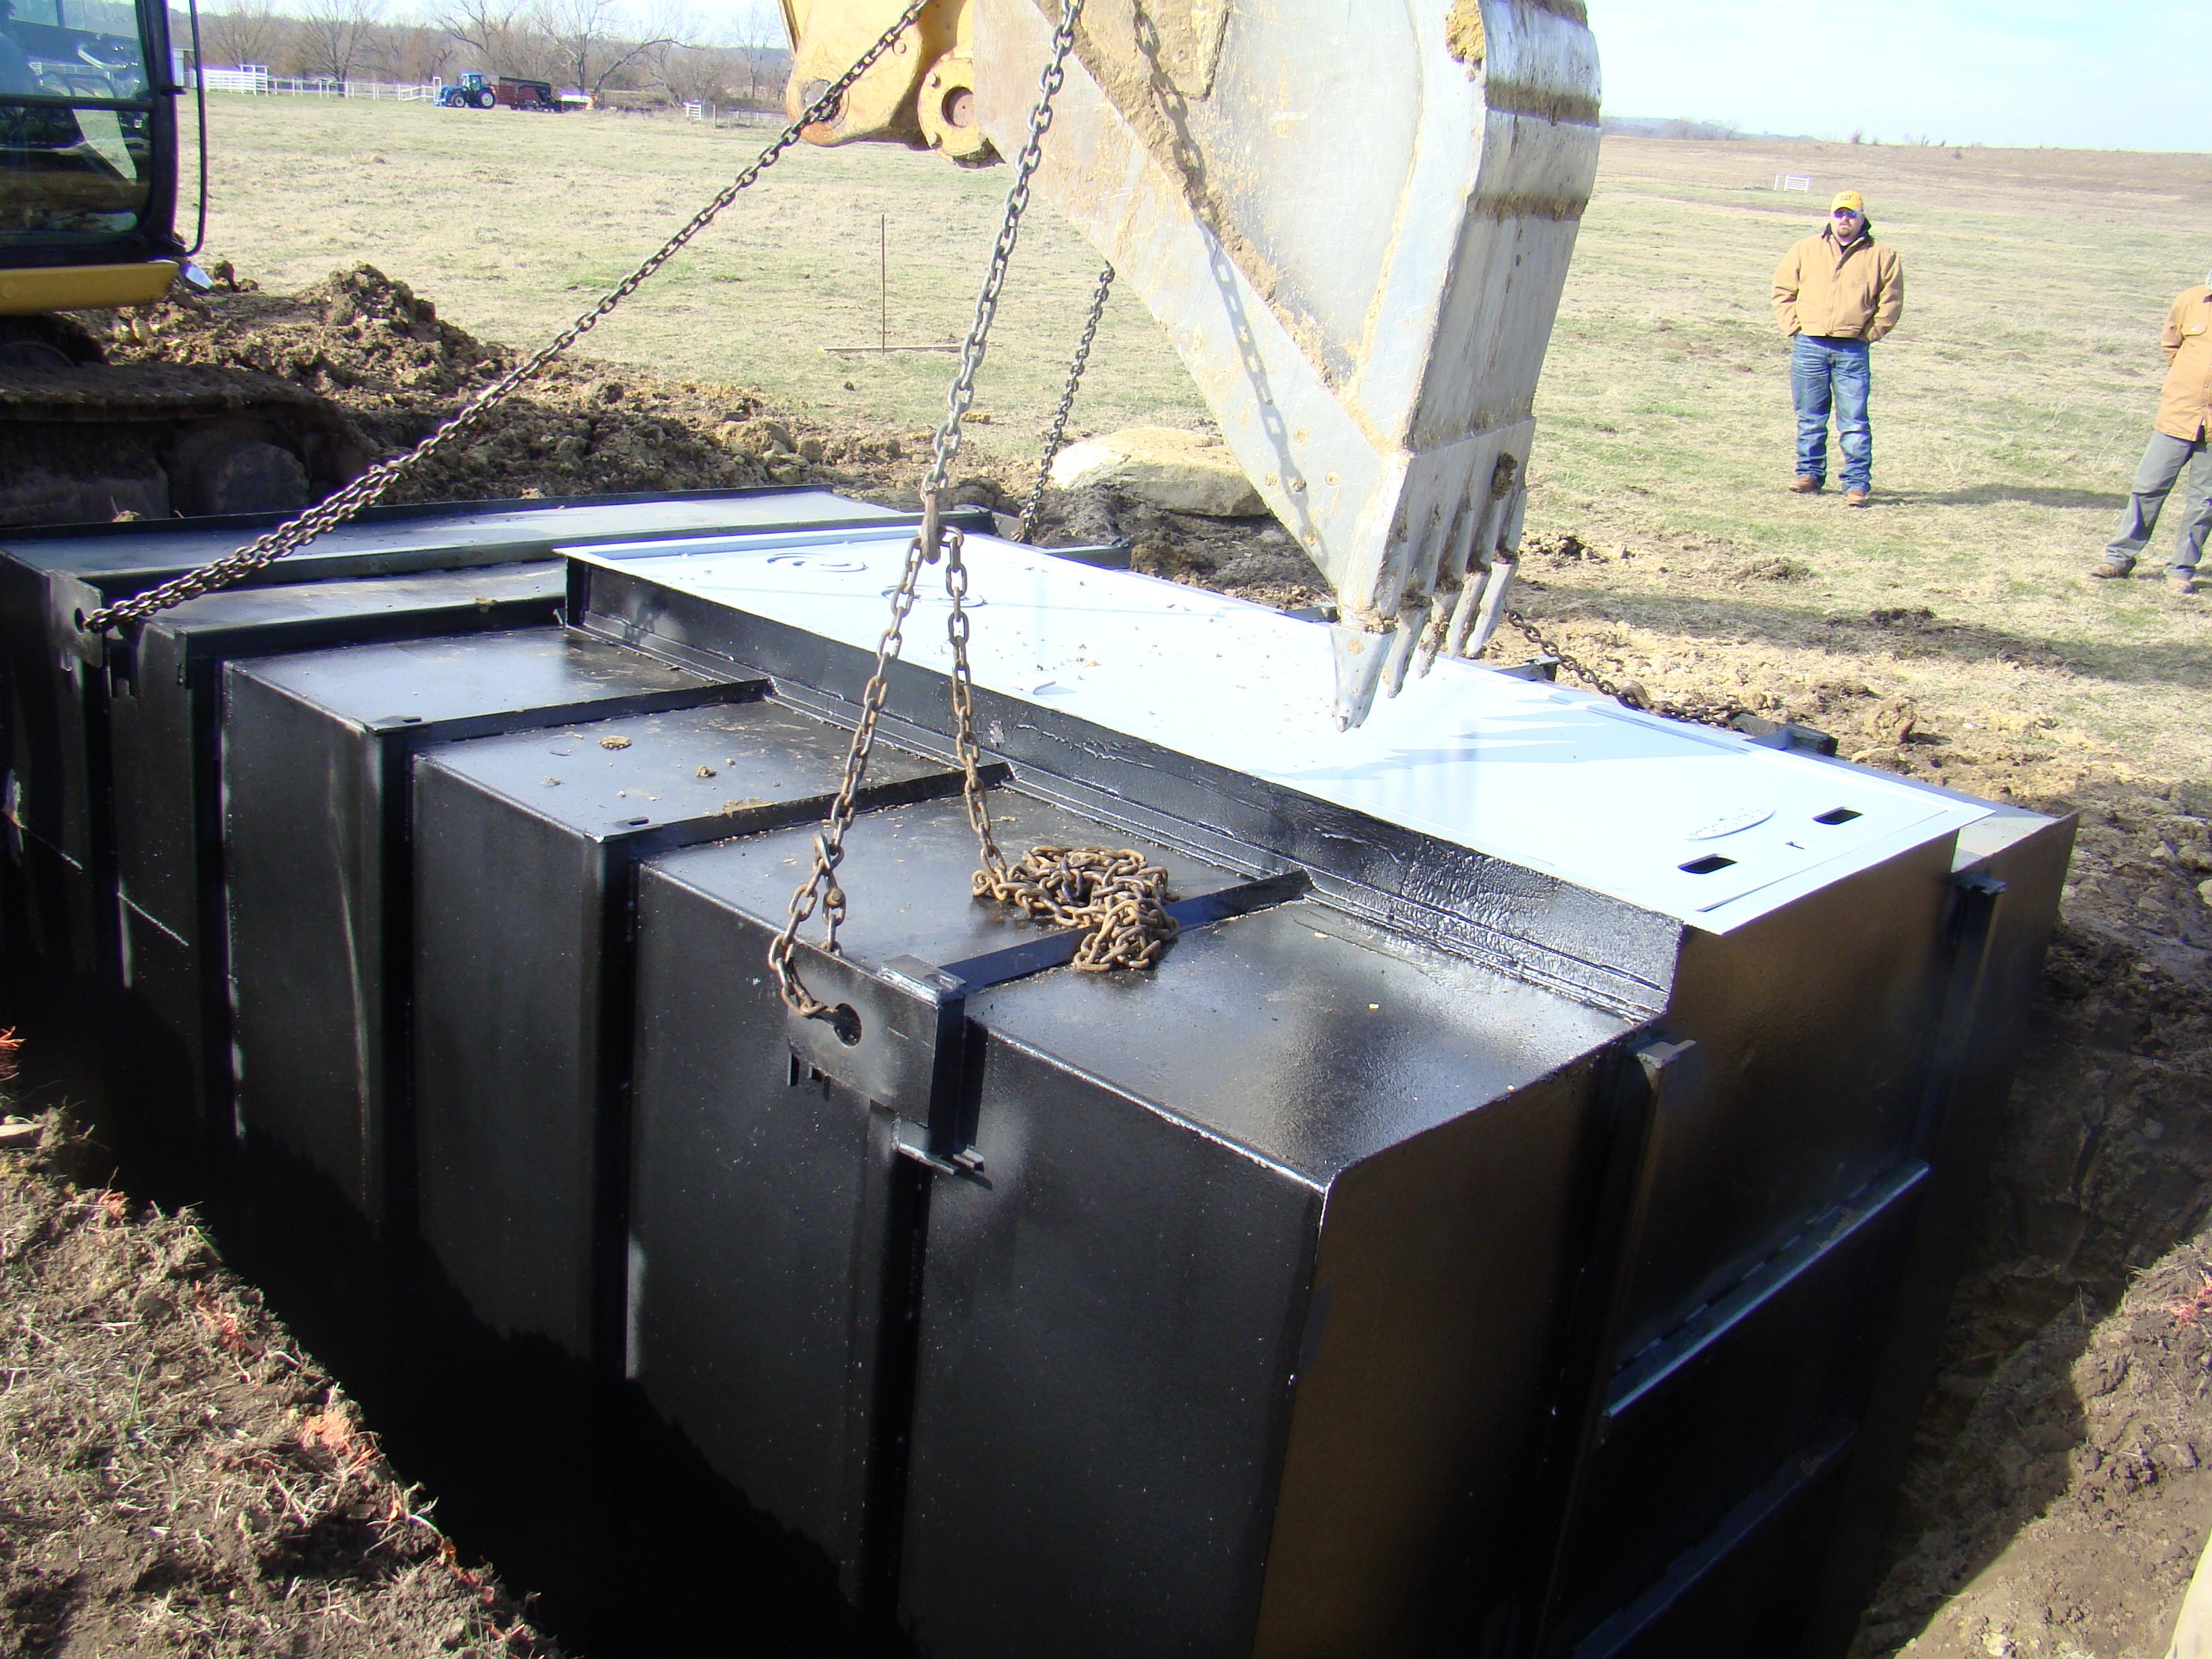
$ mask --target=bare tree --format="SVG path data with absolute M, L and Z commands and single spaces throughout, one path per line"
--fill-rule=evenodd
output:
M 729 101 L 734 84 L 740 84 L 741 61 L 737 52 L 728 48 L 710 46 L 674 46 L 658 56 L 655 64 L 656 78 L 676 102 L 726 103 Z
M 443 30 L 418 22 L 409 22 L 389 29 L 389 52 L 394 79 L 412 83 L 426 82 L 441 76 L 458 50 L 454 40 Z
M 528 74 L 544 55 L 541 43 L 534 39 L 526 12 L 526 0 L 450 0 L 433 18 L 433 24 L 477 60 L 474 66 L 487 74 Z
M 234 0 L 224 11 L 207 13 L 203 21 L 204 49 L 211 66 L 240 66 L 248 64 L 268 64 L 285 33 L 285 21 L 278 17 L 269 0 Z
M 769 0 L 750 0 L 738 8 L 726 28 L 726 37 L 742 55 L 746 79 L 744 98 L 748 106 L 758 106 L 763 100 L 763 76 L 767 76 L 770 94 L 775 91 L 791 45 L 781 8 Z
M 658 66 L 666 53 L 696 39 L 697 27 L 678 9 L 668 6 L 641 24 L 634 21 L 615 0 L 544 0 L 533 17 L 537 27 L 550 41 L 564 81 L 597 106 L 610 81 L 634 66 Z
M 355 67 L 370 48 L 386 0 L 306 0 L 298 21 L 303 59 L 309 74 L 341 82 L 351 78 Z

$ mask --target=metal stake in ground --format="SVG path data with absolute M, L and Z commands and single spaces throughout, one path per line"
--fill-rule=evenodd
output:
M 253 543 L 129 599 L 100 608 L 78 620 L 88 633 L 112 632 L 125 623 L 142 621 L 192 599 L 229 586 L 358 516 L 434 453 L 475 427 L 624 301 L 697 235 L 802 137 L 804 128 L 832 115 L 848 90 L 911 27 L 932 0 L 911 0 L 898 18 L 848 70 L 828 86 L 760 155 L 665 243 L 548 343 L 479 394 L 409 451 L 374 465 L 349 484 Z

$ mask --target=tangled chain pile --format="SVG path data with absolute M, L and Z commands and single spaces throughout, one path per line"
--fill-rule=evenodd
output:
M 1074 967 L 1090 972 L 1152 968 L 1179 933 L 1178 924 L 1164 908 L 1168 896 L 1166 872 L 1132 849 L 1038 846 L 1017 863 L 979 869 L 972 878 L 975 895 L 1016 908 L 1031 918 L 1060 927 L 1087 930 L 1073 958 Z

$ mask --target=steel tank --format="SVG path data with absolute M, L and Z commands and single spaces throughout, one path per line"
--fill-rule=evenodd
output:
M 635 1587 L 678 1562 L 737 1587 L 760 1645 L 792 1651 L 1577 1654 L 1841 1650 L 1929 1370 L 2057 904 L 2072 824 L 1635 712 L 1534 678 L 1447 662 L 1352 733 L 1333 728 L 1328 629 L 1212 595 L 970 535 L 984 778 L 1001 843 L 1135 846 L 1166 869 L 1182 935 L 1154 972 L 1096 976 L 1070 966 L 1074 940 L 978 902 L 946 706 L 941 600 L 917 608 L 842 877 L 852 905 L 839 953 L 801 948 L 807 982 L 854 1015 L 842 1030 L 786 1012 L 763 965 L 835 779 L 908 530 L 855 522 L 676 537 L 627 525 L 551 550 L 560 623 L 498 614 L 397 640 L 370 622 L 222 665 L 197 752 L 214 756 L 221 810 L 188 838 L 225 941 L 222 1007 L 200 1016 L 237 1236 L 302 1266 L 286 1298 L 390 1408 L 498 1559 L 609 1651 L 700 1636 L 652 1621 Z M 47 902 L 52 866 L 24 866 L 25 909 Z M 16 705 L 16 753 L 53 750 Z M 309 586 L 243 596 L 308 613 Z

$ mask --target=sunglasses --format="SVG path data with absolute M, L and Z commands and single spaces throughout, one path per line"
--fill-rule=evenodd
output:
M 1833 210 L 1832 216 L 1837 219 L 1858 219 L 1863 216 L 1858 210 L 1848 209 L 1838 209 Z

